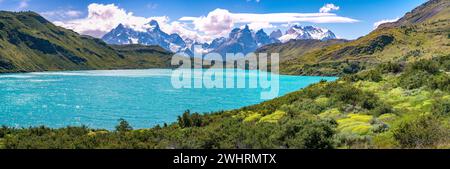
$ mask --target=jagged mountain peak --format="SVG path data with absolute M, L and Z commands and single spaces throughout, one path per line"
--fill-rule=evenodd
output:
M 151 29 L 156 30 L 160 30 L 159 24 L 156 20 L 152 20 L 149 22 L 150 28 Z
M 282 36 L 283 36 L 283 34 L 281 30 L 279 29 L 278 29 L 274 31 L 269 35 L 271 37 L 269 38 L 278 39 Z
M 293 39 L 312 39 L 323 40 L 336 39 L 336 35 L 334 33 L 327 29 L 311 26 L 294 25 L 288 29 L 285 34 L 279 38 L 280 41 L 285 42 L 286 42 Z
M 309 26 L 294 25 L 287 31 L 285 36 L 279 29 L 271 33 L 270 36 L 262 29 L 256 31 L 251 29 L 248 25 L 244 25 L 241 27 L 235 28 L 230 32 L 228 37 L 222 37 L 215 39 L 210 43 L 200 43 L 191 39 L 184 39 L 178 34 L 168 34 L 161 30 L 157 21 L 153 20 L 149 22 L 150 29 L 149 27 L 145 32 L 136 31 L 121 24 L 103 37 L 102 39 L 106 42 L 112 44 L 131 44 L 154 45 L 158 45 L 173 52 L 183 52 L 192 53 L 194 45 L 198 45 L 202 47 L 201 51 L 206 52 L 217 52 L 223 54 L 230 52 L 235 53 L 247 53 L 255 51 L 258 48 L 268 44 L 283 42 L 292 39 L 316 39 L 323 40 L 334 39 L 335 35 L 330 30 Z
M 257 34 L 266 34 L 267 35 L 263 29 L 259 29 L 256 33 Z
M 124 25 L 120 24 L 114 29 L 108 33 L 101 38 L 106 42 L 110 44 L 122 45 L 127 44 L 157 45 L 165 49 L 173 52 L 177 52 L 182 49 L 186 47 L 186 44 L 182 38 L 177 34 L 168 34 L 161 30 L 157 21 L 153 20 L 148 23 L 149 26 L 151 26 L 144 31 L 135 30 Z

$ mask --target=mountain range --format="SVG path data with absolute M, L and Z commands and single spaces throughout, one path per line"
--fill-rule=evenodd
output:
M 103 36 L 102 38 L 106 43 L 119 45 L 130 44 L 157 45 L 173 52 L 183 52 L 191 56 L 197 51 L 198 52 L 206 53 L 215 52 L 224 55 L 227 53 L 241 53 L 246 54 L 250 52 L 254 52 L 256 49 L 265 45 L 284 42 L 294 39 L 312 39 L 323 40 L 336 39 L 335 34 L 329 30 L 310 26 L 303 26 L 295 25 L 289 29 L 288 29 L 284 35 L 280 30 L 273 31 L 269 36 L 263 29 L 256 31 L 252 30 L 246 25 L 242 28 L 235 28 L 230 32 L 228 37 L 222 37 L 215 39 L 209 43 L 202 43 L 189 39 L 183 39 L 176 33 L 170 35 L 161 30 L 157 21 L 153 20 L 148 24 L 150 28 L 144 31 L 138 31 L 120 24 L 108 33 Z M 200 49 L 194 49 L 195 46 L 200 46 Z
M 108 33 L 104 35 L 102 39 L 107 43 L 117 45 L 131 44 L 152 45 L 157 45 L 165 49 L 172 51 L 177 52 L 184 48 L 186 48 L 186 44 L 184 40 L 177 34 L 167 34 L 161 30 L 157 21 L 153 20 L 147 24 L 150 26 L 144 31 L 137 31 L 130 28 L 126 27 L 122 24 L 119 24 L 116 28 L 112 30 Z
M 150 22 L 147 30 L 139 32 L 128 28 L 121 24 L 102 39 L 114 45 L 110 45 L 99 39 L 88 36 L 80 35 L 73 31 L 56 26 L 35 12 L 14 12 L 0 11 L 0 73 L 9 72 L 20 72 L 58 70 L 102 69 L 135 68 L 168 67 L 172 51 L 184 51 L 193 53 L 193 46 L 198 45 L 206 52 L 246 52 L 250 51 L 274 53 L 280 53 L 280 70 L 282 74 L 309 75 L 341 75 L 345 72 L 351 73 L 384 62 L 397 62 L 402 63 L 432 58 L 450 54 L 449 32 L 450 24 L 449 0 L 430 0 L 407 14 L 396 22 L 383 24 L 369 34 L 352 41 L 338 40 L 333 40 L 333 35 L 331 31 L 307 26 L 294 26 L 283 34 L 279 29 L 268 35 L 262 30 L 254 32 L 247 27 L 233 29 L 228 37 L 217 38 L 210 43 L 201 43 L 188 39 L 183 39 L 177 34 L 167 34 L 162 31 L 156 21 Z M 279 39 L 288 35 L 296 38 L 281 44 Z M 315 33 L 314 35 L 303 31 Z

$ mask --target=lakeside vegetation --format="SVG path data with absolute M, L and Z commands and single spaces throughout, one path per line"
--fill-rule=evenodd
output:
M 450 148 L 450 55 L 437 57 L 431 60 L 422 60 L 405 64 L 391 63 L 381 64 L 373 68 L 355 74 L 347 75 L 334 82 L 327 82 L 323 81 L 303 89 L 269 101 L 235 110 L 202 115 L 197 113 L 186 112 L 178 118 L 176 123 L 145 129 L 134 130 L 126 121 L 121 120 L 114 131 L 90 129 L 86 127 L 69 127 L 58 129 L 39 127 L 20 129 L 5 127 L 0 128 L 0 147 L 5 148 L 163 148 L 296 148 L 318 149 L 339 148 Z

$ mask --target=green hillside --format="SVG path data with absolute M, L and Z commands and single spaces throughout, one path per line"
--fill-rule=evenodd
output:
M 280 60 L 280 61 L 284 62 L 288 62 L 296 58 L 296 56 L 305 54 L 306 53 L 324 48 L 332 45 L 339 44 L 346 42 L 348 42 L 347 40 L 337 39 L 335 39 L 324 41 L 312 39 L 307 39 L 305 40 L 291 40 L 285 43 L 280 43 L 270 44 L 262 47 L 258 49 L 255 53 L 281 53 Z
M 70 30 L 65 29 L 56 26 L 39 15 L 32 12 L 10 12 L 0 11 L 0 73 L 9 72 L 23 72 L 36 71 L 59 70 L 105 69 L 130 68 L 166 67 L 171 54 L 158 47 L 132 47 L 124 49 L 128 47 L 121 47 L 119 52 L 99 39 L 94 38 L 87 36 L 82 36 Z M 130 49 L 139 49 L 131 53 Z
M 397 22 L 383 25 L 369 34 L 350 42 L 337 44 L 318 50 L 306 53 L 300 52 L 293 53 L 292 50 L 287 49 L 280 51 L 281 58 L 285 57 L 294 58 L 280 63 L 281 72 L 288 74 L 306 74 L 329 75 L 342 75 L 348 73 L 354 73 L 358 71 L 386 61 L 399 62 L 404 63 L 424 59 L 428 59 L 450 53 L 450 1 L 446 0 L 432 0 L 417 8 L 407 14 Z M 272 50 L 266 48 L 266 51 L 277 51 L 281 47 L 277 47 Z

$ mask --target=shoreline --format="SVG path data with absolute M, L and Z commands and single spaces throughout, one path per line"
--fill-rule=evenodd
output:
M 0 76 L 5 75 L 5 76 L 17 74 L 22 74 L 43 73 L 48 73 L 69 72 L 67 73 L 73 72 L 94 71 L 110 71 L 121 70 L 125 71 L 132 70 L 172 70 L 174 69 L 162 68 L 151 68 L 147 69 L 118 69 L 96 70 L 98 69 L 92 70 L 77 70 L 55 71 L 46 71 L 34 72 L 12 73 L 6 73 L 0 74 Z M 303 88 L 294 90 L 276 97 L 272 99 L 261 101 L 257 103 L 247 105 L 230 109 L 224 109 L 213 111 L 207 111 L 205 112 L 199 111 L 201 115 L 206 114 L 213 114 L 219 112 L 226 112 L 238 110 L 248 107 L 260 104 L 264 102 L 272 100 L 277 98 L 282 97 L 290 93 L 298 91 L 303 89 L 304 87 Z M 57 129 L 71 127 L 78 127 L 87 126 L 89 129 L 98 130 L 106 130 L 111 131 L 115 130 L 113 128 L 109 129 L 104 127 L 94 128 L 88 127 L 90 125 L 77 124 L 75 125 L 71 125 L 56 127 L 48 127 L 48 125 L 44 125 L 24 126 L 18 127 L 21 128 L 34 128 L 43 126 L 48 128 Z M 163 125 L 164 123 L 171 124 L 176 123 L 176 121 L 167 121 L 167 122 L 151 125 L 153 126 L 138 128 L 137 130 L 154 128 L 155 127 Z M 341 77 L 327 76 L 312 76 L 292 75 L 281 75 L 284 76 L 307 77 L 322 77 L 327 78 L 331 77 L 336 78 L 336 80 L 340 78 Z M 181 116 L 182 114 L 182 110 L 181 112 L 176 116 Z M 309 85 L 315 84 L 320 82 L 314 82 L 316 83 L 312 83 Z M 13 126 L 9 126 L 7 127 L 12 127 L 16 128 Z M 249 70 L 252 71 L 257 71 L 255 70 Z M 242 70 L 244 69 L 239 69 Z

